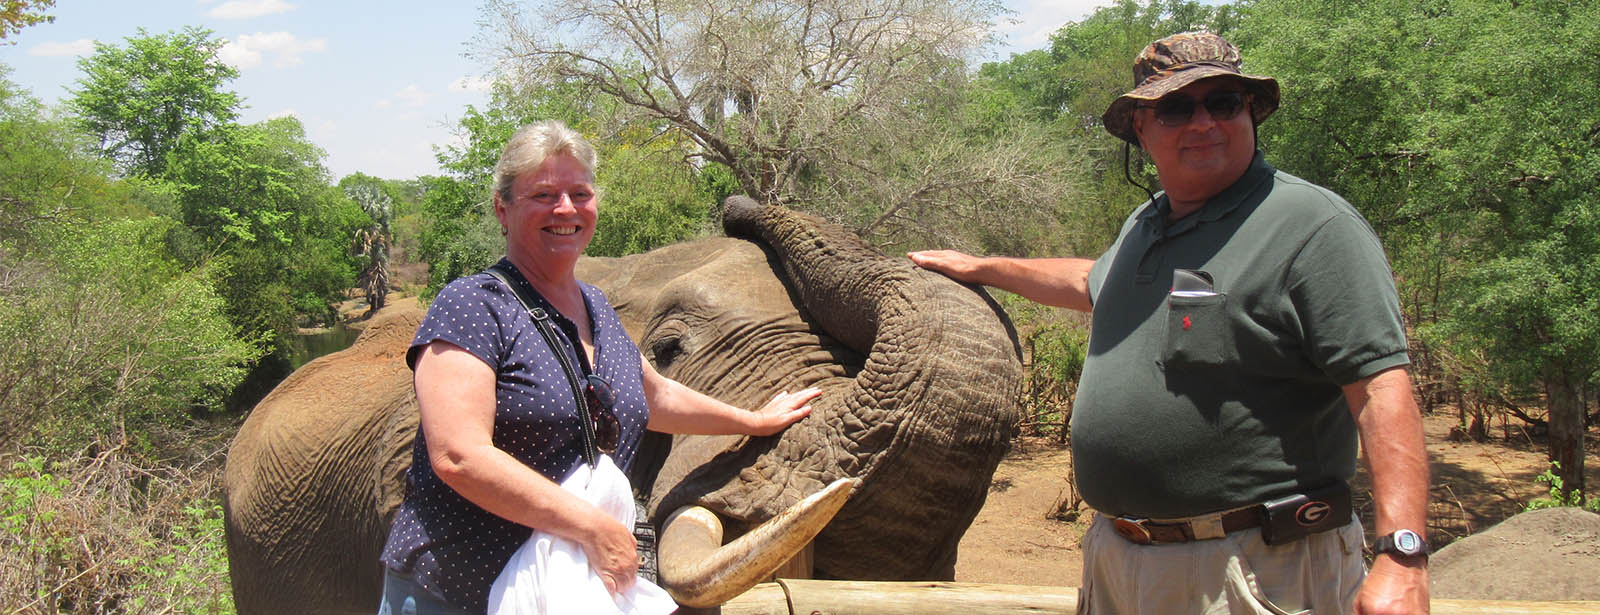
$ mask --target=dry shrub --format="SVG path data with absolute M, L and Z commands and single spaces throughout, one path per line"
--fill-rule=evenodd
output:
M 1041 305 L 1009 293 L 992 291 L 1013 321 L 1024 353 L 1025 382 L 1018 401 L 1024 412 L 1019 434 L 1025 436 L 1050 437 L 1062 444 L 1068 443 L 1071 411 L 1087 350 L 1089 315 Z
M 142 460 L 121 443 L 54 461 L 30 454 L 0 456 L 0 615 L 233 613 L 220 503 L 221 437 L 200 438 L 202 452 L 180 462 L 153 463 Z

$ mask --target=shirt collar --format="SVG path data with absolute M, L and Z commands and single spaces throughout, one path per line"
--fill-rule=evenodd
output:
M 1265 161 L 1263 152 L 1257 149 L 1250 165 L 1238 180 L 1208 200 L 1201 210 L 1179 220 L 1168 230 L 1168 234 L 1183 232 L 1202 222 L 1211 222 L 1221 219 L 1233 211 L 1275 173 L 1275 168 Z M 1155 202 L 1143 210 L 1139 216 L 1142 222 L 1155 225 L 1160 229 L 1171 212 L 1170 200 L 1163 191 L 1156 198 Z

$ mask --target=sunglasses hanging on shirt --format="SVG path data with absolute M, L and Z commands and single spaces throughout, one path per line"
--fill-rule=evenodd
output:
M 593 421 L 595 436 L 595 444 L 599 451 L 608 454 L 615 454 L 620 440 L 620 423 L 614 409 L 616 401 L 615 393 L 607 381 L 597 374 L 589 374 L 585 378 L 589 417 Z

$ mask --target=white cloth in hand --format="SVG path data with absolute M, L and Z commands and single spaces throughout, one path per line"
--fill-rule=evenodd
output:
M 586 554 L 576 542 L 535 529 L 528 540 L 516 551 L 491 587 L 488 615 L 537 615 L 579 613 L 630 615 L 664 615 L 672 612 L 678 607 L 662 588 L 644 579 L 637 579 L 630 589 L 613 596 L 606 589 L 603 581 L 589 565 Z M 602 455 L 596 468 L 583 463 L 561 483 L 562 488 L 592 503 L 630 529 L 636 520 L 631 491 L 626 477 L 608 455 Z

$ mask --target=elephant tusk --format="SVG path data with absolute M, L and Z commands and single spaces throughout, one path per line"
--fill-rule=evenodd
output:
M 861 482 L 858 477 L 837 480 L 730 543 L 722 546 L 723 529 L 720 520 L 707 508 L 688 505 L 676 511 L 665 520 L 660 543 L 661 581 L 678 604 L 694 607 L 713 607 L 724 603 L 763 581 L 808 544 L 834 516 Z

